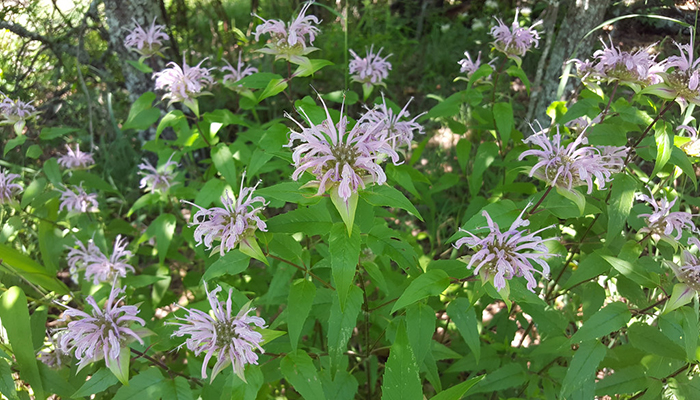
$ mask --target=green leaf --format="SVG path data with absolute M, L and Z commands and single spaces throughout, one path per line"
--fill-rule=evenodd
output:
M 651 177 L 655 176 L 666 164 L 669 160 L 672 152 L 674 133 L 670 125 L 668 125 L 663 121 L 658 121 L 655 128 L 655 140 L 657 148 L 656 162 Z
M 72 171 L 72 175 L 69 181 L 72 184 L 77 186 L 83 183 L 83 187 L 87 189 L 91 189 L 100 190 L 106 192 L 115 193 L 119 193 L 115 188 L 102 178 L 96 175 L 86 171 L 82 170 L 76 170 Z
M 15 383 L 12 375 L 12 371 L 6 359 L 0 357 L 0 393 L 1 393 L 10 400 L 18 400 L 17 391 L 15 387 Z
M 288 331 L 293 351 L 297 350 L 298 343 L 302 329 L 311 309 L 316 293 L 316 286 L 306 278 L 296 280 L 291 286 L 288 301 L 287 309 L 288 313 Z M 334 326 L 330 324 L 329 329 Z
M 324 391 L 327 399 L 340 400 L 351 400 L 355 399 L 359 386 L 356 378 L 347 371 L 339 371 L 332 380 L 327 370 L 322 370 L 320 373 Z
M 211 150 L 211 159 L 218 170 L 230 186 L 237 187 L 238 180 L 236 168 L 233 156 L 228 147 L 224 143 L 220 143 Z
M 577 389 L 581 387 L 585 381 L 593 381 L 599 365 L 605 356 L 607 351 L 606 347 L 596 340 L 588 340 L 583 342 L 575 353 L 562 383 L 562 387 L 560 393 L 560 398 L 565 399 Z
M 500 135 L 504 148 L 508 144 L 514 125 L 513 110 L 510 103 L 500 102 L 494 105 L 493 111 L 496 127 Z
M 622 173 L 616 176 L 612 184 L 612 193 L 610 198 L 610 202 L 608 206 L 608 231 L 606 237 L 606 242 L 609 243 L 619 236 L 621 231 L 625 226 L 626 221 L 631 211 L 637 186 L 636 180 L 626 174 Z
M 481 352 L 480 335 L 478 327 L 478 322 L 475 310 L 471 303 L 465 298 L 459 297 L 449 303 L 446 310 L 449 316 L 455 324 L 458 330 L 475 357 L 476 363 L 479 363 Z
M 625 326 L 632 316 L 626 304 L 619 302 L 613 302 L 599 310 L 588 319 L 583 325 L 571 338 L 572 343 L 588 341 L 602 337 Z
M 661 333 L 657 327 L 653 327 L 641 322 L 636 322 L 627 328 L 629 343 L 633 346 L 643 351 L 650 353 L 686 361 L 686 351 L 662 333 Z
M 339 90 L 333 92 L 327 93 L 321 96 L 324 100 L 331 101 L 337 103 L 343 103 L 349 106 L 354 104 L 359 101 L 359 96 L 356 92 L 349 90 L 341 91 L 343 90 Z
M 309 63 L 300 64 L 294 73 L 292 77 L 304 77 L 309 76 L 326 66 L 335 65 L 331 61 L 322 59 L 311 59 Z
M 22 289 L 16 286 L 11 286 L 0 298 L 0 319 L 4 328 L 7 332 L 7 337 L 20 370 L 20 377 L 31 385 L 36 398 L 42 399 L 45 398 L 41 379 L 34 350 L 27 299 Z M 0 252 L 4 256 L 4 252 Z
M 25 143 L 27 138 L 23 135 L 20 135 L 16 137 L 16 138 L 8 140 L 4 148 L 3 155 L 3 156 L 7 156 L 8 153 L 13 149 L 24 144 Z
M 242 253 L 236 249 L 232 249 L 212 264 L 205 272 L 202 278 L 203 281 L 208 281 L 223 275 L 235 275 L 244 271 L 248 268 L 250 257 Z
M 360 196 L 371 205 L 378 206 L 383 206 L 399 208 L 404 210 L 423 221 L 423 218 L 415 207 L 399 190 L 387 185 L 376 185 L 360 192 Z
M 242 86 L 246 88 L 255 89 L 262 89 L 268 86 L 271 81 L 275 79 L 282 79 L 282 76 L 277 74 L 262 72 L 258 72 L 245 77 L 235 83 Z
M 46 272 L 46 269 L 35 261 L 14 249 L 4 244 L 0 244 L 0 252 L 3 262 L 13 268 L 16 273 L 25 279 L 48 290 L 54 291 L 59 294 L 65 294 L 69 291 L 68 287 L 54 276 Z
M 316 369 L 311 359 L 306 352 L 298 349 L 297 351 L 288 353 L 280 362 L 280 370 L 285 378 L 304 399 L 315 399 L 322 400 L 326 398 Z
M 172 110 L 162 118 L 157 127 L 155 141 L 157 142 L 162 132 L 165 128 L 172 127 L 180 134 L 183 134 L 190 131 L 189 124 L 187 121 L 186 116 L 179 110 Z
M 206 182 L 197 194 L 195 198 L 195 202 L 198 206 L 206 208 L 210 206 L 213 202 L 219 199 L 225 192 L 227 188 L 226 182 L 217 178 L 213 178 Z
M 82 385 L 71 397 L 76 398 L 83 397 L 87 397 L 93 394 L 103 392 L 107 389 L 116 384 L 118 380 L 110 370 L 106 368 L 102 368 L 93 374 L 91 378 Z
M 650 288 L 654 288 L 659 285 L 658 276 L 654 280 L 639 262 L 632 263 L 615 257 L 603 255 L 602 258 L 610 264 L 615 269 L 620 273 L 628 278 L 641 285 Z
M 687 154 L 677 147 L 673 146 L 671 150 L 671 155 L 669 161 L 674 165 L 680 168 L 691 180 L 697 189 L 697 180 L 694 168 Z
M 43 169 L 45 174 L 54 187 L 61 187 L 62 177 L 56 158 L 52 158 L 44 162 Z
M 431 398 L 431 400 L 458 400 L 462 399 L 465 394 L 475 385 L 481 381 L 486 375 L 481 375 L 467 380 L 456 385 L 452 387 L 442 391 Z
M 357 192 L 353 192 L 347 199 L 343 199 L 339 194 L 339 186 L 335 185 L 330 190 L 330 198 L 333 204 L 340 215 L 347 229 L 347 234 L 351 235 L 352 233 L 359 197 Z
M 522 81 L 526 88 L 528 95 L 530 94 L 530 82 L 525 72 L 522 68 L 514 66 L 510 66 L 506 71 L 507 72 L 509 76 L 518 78 Z M 519 61 L 518 64 L 520 64 Z
M 342 357 L 346 357 L 344 354 L 347 350 L 348 343 L 357 324 L 357 319 L 362 305 L 363 299 L 362 290 L 353 285 L 350 289 L 344 311 L 340 308 L 340 300 L 337 295 L 333 295 L 333 301 L 330 312 L 328 332 L 327 336 L 328 344 L 328 351 L 330 358 L 330 367 L 331 375 L 334 376 L 339 372 L 339 366 Z
M 161 214 L 150 224 L 146 232 L 150 236 L 156 238 L 156 246 L 158 253 L 159 263 L 163 264 L 175 232 L 176 224 L 176 217 L 171 214 Z
M 600 396 L 606 395 L 611 396 L 625 394 L 633 394 L 641 391 L 647 388 L 648 382 L 644 368 L 638 364 L 632 366 L 616 370 L 610 375 L 601 380 L 596 383 L 595 395 Z
M 153 72 L 153 69 L 146 65 L 141 62 L 137 62 L 130 60 L 125 60 L 126 62 L 139 71 L 144 73 L 149 74 Z
M 409 284 L 407 288 L 397 301 L 391 311 L 393 313 L 402 308 L 428 297 L 441 294 L 450 284 L 450 279 L 445 271 L 436 269 L 427 272 L 419 276 Z
M 150 108 L 142 111 L 132 119 L 123 124 L 122 130 L 132 129 L 137 130 L 145 130 L 152 126 L 156 122 L 157 122 L 161 115 L 160 109 L 156 108 Z
M 270 80 L 268 84 L 265 88 L 259 95 L 257 99 L 258 103 L 265 99 L 269 97 L 274 96 L 285 90 L 288 86 L 288 85 L 285 79 L 280 78 L 278 79 L 274 79 Z
M 43 152 L 42 148 L 38 145 L 37 144 L 33 144 L 27 148 L 26 154 L 26 158 L 27 157 L 31 159 L 36 159 L 40 157 L 43 153 Z
M 584 195 L 575 188 L 569 189 L 557 186 L 556 189 L 557 193 L 566 198 L 572 201 L 579 209 L 580 215 L 584 214 L 586 206 L 586 200 Z
M 260 188 L 255 191 L 256 195 L 261 196 L 267 200 L 279 200 L 286 203 L 312 203 L 317 202 L 319 198 L 314 198 L 309 195 L 303 193 L 303 190 L 301 189 L 302 183 L 292 181 L 290 182 L 284 182 L 274 185 Z
M 398 326 L 395 340 L 391 347 L 388 360 L 386 364 L 382 388 L 382 400 L 423 400 L 423 395 L 421 381 L 419 377 L 419 367 L 417 363 L 406 332 L 406 328 L 403 319 Z
M 70 398 L 72 394 L 76 391 L 76 387 L 71 384 L 64 375 L 60 374 L 55 370 L 47 366 L 47 365 L 39 361 L 38 365 L 43 387 L 46 393 L 54 393 L 61 398 Z
M 146 206 L 151 205 L 157 204 L 161 199 L 161 195 L 158 193 L 147 193 L 142 196 L 136 200 L 130 209 L 127 214 L 127 218 L 131 216 L 134 212 Z
M 72 133 L 81 130 L 76 128 L 54 127 L 48 127 L 42 129 L 39 136 L 41 140 L 49 140 L 57 138 L 69 133 Z
M 359 228 L 356 226 L 349 238 L 343 223 L 336 223 L 330 231 L 329 246 L 333 279 L 339 297 L 341 310 L 344 310 L 349 290 L 353 283 L 357 265 L 359 261 L 360 249 L 360 235 Z
M 455 147 L 455 149 L 457 156 L 458 162 L 463 173 L 467 172 L 465 171 L 468 164 L 471 152 L 472 147 L 472 143 L 468 140 L 463 138 L 464 139 L 460 139 Z
M 184 377 L 177 376 L 172 380 L 166 380 L 163 389 L 163 399 L 170 400 L 194 400 L 194 396 L 192 391 L 188 382 Z
M 435 312 L 431 307 L 422 302 L 411 304 L 406 309 L 406 325 L 409 341 L 414 351 L 417 364 L 422 364 L 425 357 L 430 347 L 432 337 L 435 332 L 436 317 Z
M 498 147 L 496 143 L 492 142 L 486 142 L 479 145 L 477 153 L 473 163 L 472 172 L 469 178 L 469 190 L 472 197 L 475 197 L 478 193 L 483 183 L 483 177 L 484 173 L 488 168 L 496 159 L 498 155 Z
M 306 236 L 322 235 L 326 234 L 333 228 L 333 223 L 330 214 L 324 200 L 310 207 L 300 207 L 295 210 L 278 215 L 267 220 L 268 232 L 291 233 L 303 232 Z M 347 230 L 344 234 L 347 236 Z
M 152 108 L 152 104 L 156 99 L 155 93 L 149 91 L 141 95 L 133 104 L 130 109 L 128 117 L 126 122 L 127 124 L 131 121 L 133 121 L 135 117 L 144 111 Z
M 124 346 L 120 350 L 119 356 L 115 359 L 116 358 L 105 358 L 105 365 L 123 385 L 128 385 L 129 383 L 130 350 L 128 346 Z
M 506 363 L 505 365 L 486 375 L 486 377 L 473 387 L 472 393 L 490 393 L 499 391 L 522 385 L 526 380 L 525 372 L 522 365 L 517 363 Z
M 27 186 L 23 192 L 21 201 L 20 206 L 23 208 L 29 205 L 33 199 L 43 192 L 47 182 L 45 178 L 37 178 L 31 182 L 29 186 Z
M 372 227 L 367 237 L 367 244 L 374 253 L 387 255 L 390 259 L 396 263 L 405 271 L 412 274 L 417 274 L 419 270 L 418 256 L 413 248 L 403 237 L 400 232 L 393 230 L 382 224 L 377 224 Z
M 116 393 L 113 400 L 122 400 L 145 399 L 151 400 L 160 399 L 163 392 L 161 382 L 164 382 L 164 377 L 157 367 L 150 367 L 140 373 L 129 380 L 129 384 L 121 387 Z

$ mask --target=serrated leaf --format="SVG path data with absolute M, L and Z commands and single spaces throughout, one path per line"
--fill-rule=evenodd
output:
M 203 281 L 208 281 L 223 275 L 235 275 L 244 271 L 248 268 L 250 260 L 249 256 L 242 253 L 238 249 L 234 249 L 229 251 L 223 256 L 213 263 L 205 272 L 202 278 Z
M 397 301 L 391 311 L 393 313 L 400 309 L 430 296 L 438 295 L 444 291 L 449 286 L 450 280 L 447 274 L 442 270 L 435 269 L 427 272 L 419 276 L 411 282 L 404 292 Z
M 475 357 L 477 364 L 479 363 L 481 353 L 480 334 L 478 328 L 478 323 L 475 310 L 471 303 L 465 298 L 457 298 L 449 303 L 446 310 L 449 316 L 455 324 L 458 330 Z
M 288 311 L 288 331 L 293 351 L 297 351 L 298 342 L 302 329 L 311 309 L 311 306 L 316 295 L 316 287 L 314 283 L 304 278 L 295 281 L 291 286 L 288 301 L 287 309 Z M 328 327 L 331 328 L 333 324 Z
M 245 77 L 235 83 L 242 86 L 246 88 L 255 89 L 262 89 L 268 86 L 269 82 L 275 79 L 282 79 L 282 76 L 277 74 L 264 72 L 258 72 Z
M 422 302 L 418 302 L 411 305 L 406 308 L 406 327 L 409 340 L 414 351 L 417 364 L 422 364 L 425 357 L 429 349 L 435 329 L 436 318 L 435 311 L 429 306 Z
M 376 185 L 360 192 L 360 196 L 371 205 L 393 207 L 402 209 L 423 221 L 423 218 L 415 207 L 399 190 L 387 185 Z
M 583 325 L 571 338 L 572 343 L 588 341 L 602 337 L 625 326 L 632 316 L 626 304 L 619 302 L 613 302 L 599 310 L 588 319 Z
M 525 372 L 522 365 L 517 363 L 507 363 L 505 365 L 486 375 L 484 379 L 479 382 L 473 387 L 472 392 L 473 394 L 480 393 L 488 393 L 495 392 L 521 385 L 525 382 L 526 379 Z
M 287 233 L 293 233 L 302 232 L 308 236 L 327 234 L 332 229 L 333 223 L 328 209 L 324 203 L 328 199 L 323 199 L 322 201 L 314 205 L 307 207 L 300 207 L 295 210 L 278 215 L 267 220 L 268 232 Z M 347 237 L 347 230 L 345 234 Z
M 359 228 L 355 227 L 349 238 L 345 225 L 341 223 L 336 223 L 330 231 L 329 246 L 333 279 L 339 297 L 341 310 L 344 310 L 349 290 L 353 283 L 357 265 L 359 261 L 360 249 L 360 235 Z
M 419 377 L 419 368 L 407 336 L 405 324 L 402 319 L 398 326 L 395 340 L 391 347 L 388 360 L 385 367 L 382 388 L 382 400 L 422 400 L 423 398 L 421 381 Z
M 363 299 L 362 292 L 358 287 L 353 285 L 350 289 L 344 311 L 341 309 L 338 295 L 333 295 L 333 301 L 330 312 L 328 333 L 327 337 L 328 341 L 328 351 L 330 358 L 330 369 L 332 377 L 339 371 L 338 368 L 340 358 L 345 357 L 344 354 L 347 350 L 347 345 L 357 324 L 357 318 L 361 309 Z
M 653 327 L 641 322 L 636 322 L 627 328 L 629 343 L 633 346 L 643 351 L 664 357 L 668 357 L 686 361 L 686 351 L 662 333 L 661 333 L 657 327 Z
M 102 368 L 93 374 L 91 378 L 87 381 L 71 396 L 72 398 L 87 397 L 93 394 L 103 392 L 110 387 L 118 383 L 118 380 L 110 370 L 106 368 Z
M 116 393 L 113 400 L 122 400 L 145 399 L 153 400 L 160 399 L 163 394 L 163 386 L 161 383 L 165 380 L 162 374 L 157 367 L 151 367 L 141 372 L 129 380 L 129 384 L 121 387 Z
M 384 225 L 375 225 L 368 234 L 367 239 L 367 244 L 375 254 L 385 254 L 405 271 L 414 274 L 419 272 L 418 256 L 412 246 L 406 242 L 399 232 L 391 229 Z
M 594 379 L 598 366 L 605 356 L 607 351 L 606 347 L 596 340 L 583 341 L 575 353 L 562 383 L 562 387 L 560 393 L 560 398 L 566 399 L 575 389 L 580 388 L 585 381 Z
M 645 390 L 648 384 L 644 368 L 638 365 L 632 366 L 616 370 L 610 375 L 601 380 L 596 383 L 596 396 L 602 396 L 606 395 L 611 396 L 625 394 L 632 394 Z
M 315 399 L 322 400 L 326 398 L 316 368 L 307 353 L 301 350 L 289 353 L 280 361 L 280 369 L 284 377 L 303 398 L 308 399 Z
M 20 377 L 31 385 L 36 397 L 41 399 L 45 398 L 44 391 L 40 375 L 34 350 L 27 299 L 23 291 L 17 286 L 13 286 L 0 296 L 0 319 L 7 333 L 7 337 L 20 370 Z M 0 250 L 0 254 L 5 255 Z
M 163 389 L 163 399 L 172 400 L 193 400 L 194 396 L 192 391 L 188 382 L 184 377 L 177 376 L 172 380 L 166 380 Z

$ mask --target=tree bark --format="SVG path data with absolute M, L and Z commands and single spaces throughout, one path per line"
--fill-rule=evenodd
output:
M 125 87 L 129 93 L 129 97 L 132 102 L 144 93 L 153 89 L 153 82 L 150 75 L 139 71 L 129 64 L 127 60 L 137 61 L 139 57 L 138 53 L 131 51 L 124 46 L 124 40 L 134 27 L 134 18 L 142 27 L 147 28 L 152 22 L 154 17 L 157 17 L 157 23 L 163 19 L 158 6 L 158 2 L 151 0 L 104 0 L 106 21 L 109 28 L 109 42 L 119 61 L 124 79 Z M 155 72 L 161 70 L 164 65 L 163 60 L 154 55 L 148 62 Z
M 532 120 L 533 116 L 545 125 L 549 118 L 546 114 L 547 107 L 554 101 L 563 100 L 573 92 L 573 81 L 570 77 L 563 92 L 558 95 L 560 81 L 566 67 L 566 62 L 575 56 L 582 59 L 590 58 L 597 35 L 591 35 L 584 39 L 585 35 L 598 25 L 603 22 L 610 0 L 570 0 L 550 5 L 548 12 L 556 13 L 559 7 L 566 5 L 568 10 L 557 32 L 551 31 L 545 34 L 550 35 L 555 35 L 553 40 L 549 41 L 551 48 L 551 53 L 546 48 L 543 52 L 539 70 L 544 71 L 544 76 L 534 82 L 531 101 L 528 110 L 527 121 Z M 576 56 L 573 51 L 577 51 Z

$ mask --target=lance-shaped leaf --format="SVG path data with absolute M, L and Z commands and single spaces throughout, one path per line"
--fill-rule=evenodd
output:
M 385 368 L 384 379 L 382 386 L 382 400 L 422 400 L 423 396 L 421 382 L 419 375 L 419 367 L 416 361 L 413 350 L 409 342 L 404 322 L 402 320 L 397 328 L 396 338 L 391 347 L 388 361 Z
M 331 230 L 329 240 L 329 248 L 331 259 L 331 266 L 333 278 L 340 302 L 341 311 L 345 309 L 345 305 L 350 287 L 352 286 L 360 253 L 360 233 L 357 227 L 352 231 L 352 235 L 349 238 L 342 223 L 336 223 Z
M 450 281 L 446 271 L 435 269 L 427 272 L 417 277 L 406 289 L 397 301 L 391 311 L 393 313 L 400 309 L 427 297 L 441 294 L 449 285 Z

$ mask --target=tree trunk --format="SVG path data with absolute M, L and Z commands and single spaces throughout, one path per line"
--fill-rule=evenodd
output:
M 110 45 L 116 54 L 120 64 L 126 89 L 129 93 L 129 97 L 132 102 L 144 93 L 153 89 L 153 82 L 150 75 L 139 71 L 129 64 L 126 60 L 138 61 L 139 54 L 126 48 L 124 44 L 125 38 L 134 27 L 134 18 L 142 27 L 147 28 L 152 22 L 154 17 L 158 17 L 156 23 L 163 21 L 157 2 L 152 0 L 104 0 L 106 21 L 109 28 L 109 39 Z M 156 71 L 161 70 L 164 65 L 163 60 L 155 56 L 148 60 L 148 65 Z
M 553 32 L 550 27 L 546 35 L 555 35 L 552 39 L 546 41 L 538 70 L 543 71 L 544 75 L 538 74 L 533 85 L 532 97 L 528 110 L 527 121 L 532 120 L 533 116 L 541 122 L 544 126 L 548 125 L 549 118 L 546 114 L 546 108 L 554 101 L 563 100 L 573 92 L 573 82 L 570 77 L 563 92 L 558 94 L 560 81 L 566 67 L 565 63 L 573 57 L 577 57 L 582 59 L 591 58 L 591 54 L 597 35 L 591 35 L 584 39 L 585 35 L 598 25 L 603 22 L 610 0 L 569 0 L 561 3 L 561 6 L 568 6 L 568 11 L 557 32 Z M 557 14 L 560 3 L 549 5 L 548 12 Z M 545 26 L 549 24 L 545 20 Z M 573 51 L 577 51 L 576 56 Z

